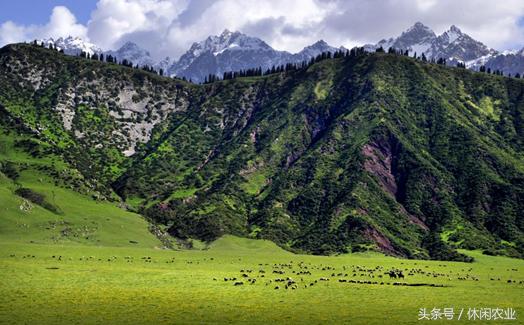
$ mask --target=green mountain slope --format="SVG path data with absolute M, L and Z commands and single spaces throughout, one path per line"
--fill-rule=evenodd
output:
M 490 253 L 524 256 L 524 158 L 524 85 L 523 81 L 419 62 L 411 58 L 380 53 L 325 60 L 304 69 L 261 77 L 242 78 L 198 86 L 115 65 L 64 56 L 52 51 L 28 45 L 12 45 L 0 51 L 0 106 L 6 131 L 29 133 L 28 142 L 16 146 L 27 152 L 38 149 L 39 160 L 56 154 L 78 172 L 78 182 L 58 175 L 59 181 L 79 192 L 94 191 L 96 200 L 125 200 L 128 207 L 169 228 L 171 234 L 180 238 L 197 238 L 210 241 L 226 233 L 270 239 L 289 249 L 319 254 L 376 249 L 395 255 L 420 258 L 463 259 L 453 248 L 483 249 Z
M 0 124 L 0 236 L 4 243 L 65 244 L 97 246 L 154 248 L 165 246 L 148 230 L 149 226 L 144 219 L 133 213 L 125 211 L 108 202 L 96 201 L 87 194 L 81 194 L 73 190 L 73 184 L 86 182 L 78 172 L 58 156 L 50 153 L 34 155 L 50 148 L 23 133 L 17 134 L 17 127 L 9 128 L 4 124 Z M 27 153 L 26 142 L 31 142 L 32 154 Z M 84 187 L 75 187 L 78 189 L 82 188 L 87 192 L 90 191 Z

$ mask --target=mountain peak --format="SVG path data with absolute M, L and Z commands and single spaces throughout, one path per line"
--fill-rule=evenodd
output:
M 126 41 L 120 48 L 120 51 L 125 50 L 139 50 L 141 49 L 140 46 L 135 43 L 130 41 Z
M 417 22 L 396 38 L 385 39 L 375 44 L 365 45 L 366 50 L 373 51 L 379 47 L 386 49 L 391 47 L 397 49 L 406 50 L 410 53 L 424 54 L 429 59 L 445 58 L 453 64 L 454 61 L 469 61 L 490 55 L 496 55 L 498 51 L 488 48 L 487 46 L 464 33 L 455 25 L 451 25 L 448 30 L 438 36 L 428 27 L 421 22 Z
M 400 37 L 396 40 L 402 43 L 410 43 L 415 44 L 429 41 L 430 40 L 436 38 L 436 36 L 432 29 L 423 24 L 417 21 L 414 25 L 402 33 Z
M 148 66 L 152 66 L 155 64 L 148 51 L 142 48 L 137 44 L 131 41 L 126 41 L 120 48 L 115 51 L 108 51 L 104 54 L 109 54 L 115 57 L 119 60 L 126 59 L 130 61 L 134 64 L 141 66 L 147 65 Z
M 224 29 L 220 36 L 229 36 L 235 33 L 233 32 L 226 28 L 227 29 Z
M 407 33 L 415 31 L 422 31 L 429 32 L 434 34 L 434 32 L 427 26 L 420 22 L 416 22 L 413 26 L 408 29 L 405 33 Z
M 310 45 L 303 48 L 303 50 L 296 54 L 299 55 L 304 54 L 310 57 L 313 57 L 324 52 L 334 52 L 338 50 L 337 48 L 331 46 L 325 41 L 321 39 L 321 40 L 318 41 Z
M 311 45 L 311 47 L 321 47 L 328 46 L 328 43 L 322 39 L 318 41 Z
M 455 25 L 451 25 L 449 31 L 458 33 L 462 33 L 462 31 Z
M 128 59 L 132 57 L 136 60 L 140 57 L 150 57 L 150 53 L 146 50 L 141 47 L 137 44 L 131 41 L 127 41 L 116 51 L 117 55 L 122 56 Z
M 99 47 L 79 37 L 68 36 L 66 37 L 59 37 L 55 39 L 51 37 L 40 41 L 46 44 L 53 44 L 57 48 L 63 50 L 65 54 L 72 55 L 79 55 L 82 51 L 90 54 L 97 53 L 101 53 L 102 51 Z
M 464 37 L 462 36 L 470 37 L 462 33 L 462 32 L 457 26 L 453 25 L 451 26 L 450 26 L 449 30 L 443 33 L 441 37 L 442 38 L 444 38 L 448 43 L 452 43 L 456 41 L 456 40 L 460 38 L 461 39 Z
M 433 31 L 428 27 L 420 22 L 416 22 L 413 26 L 404 31 L 399 37 L 395 39 L 391 39 L 379 42 L 374 48 L 381 46 L 385 49 L 392 47 L 396 49 L 407 50 L 413 52 L 421 53 L 426 51 L 430 47 L 432 43 L 437 37 Z

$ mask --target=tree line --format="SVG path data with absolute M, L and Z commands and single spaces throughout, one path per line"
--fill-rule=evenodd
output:
M 340 50 L 333 52 L 324 52 L 309 60 L 296 63 L 288 63 L 280 65 L 274 65 L 270 68 L 263 70 L 262 67 L 246 69 L 235 71 L 224 72 L 221 79 L 217 74 L 210 74 L 205 78 L 203 83 L 206 84 L 221 80 L 229 80 L 237 78 L 263 76 L 272 74 L 276 74 L 284 72 L 306 69 L 310 66 L 316 63 L 324 60 L 345 57 L 354 57 L 367 54 L 367 53 L 363 47 L 357 47 L 350 50 Z
M 260 67 L 224 72 L 221 77 L 216 74 L 209 74 L 202 83 L 207 84 L 222 80 L 229 80 L 238 78 L 262 76 L 306 69 L 310 66 L 316 63 L 324 60 L 365 55 L 369 53 L 364 47 L 356 47 L 349 50 L 340 50 L 333 52 L 324 52 L 309 60 L 296 63 L 288 63 L 280 65 L 274 65 L 270 68 L 264 70 Z M 144 65 L 140 67 L 138 64 L 133 65 L 132 61 L 125 59 L 119 61 L 116 57 L 109 54 L 97 53 L 92 54 L 82 51 L 77 55 L 86 59 L 110 63 L 117 64 L 132 68 L 139 69 L 162 76 L 164 76 L 164 69 L 155 70 L 152 66 Z M 421 61 L 446 66 L 447 62 L 445 58 L 433 59 L 435 58 L 428 59 L 423 52 L 419 57 L 415 51 L 412 57 Z M 485 65 L 481 65 L 478 72 L 497 75 L 501 76 L 505 76 L 502 70 L 493 70 Z M 386 54 L 410 56 L 408 50 L 397 49 L 389 47 Z M 47 48 L 64 53 L 63 49 L 59 49 L 51 42 Z M 466 68 L 465 62 L 456 62 L 456 67 L 461 68 Z M 377 53 L 386 53 L 386 50 L 381 46 L 374 51 Z M 524 78 L 519 72 L 514 75 L 508 74 L 507 77 Z M 173 78 L 193 83 L 193 81 L 184 77 L 173 77 Z M 39 44 L 36 39 L 33 44 L 37 46 L 45 47 L 44 41 Z
M 105 55 L 102 53 L 95 53 L 91 54 L 82 50 L 77 56 L 85 59 L 116 64 L 117 64 L 132 68 L 139 69 L 162 76 L 164 76 L 164 72 L 163 69 L 159 69 L 158 71 L 151 66 L 145 65 L 140 66 L 137 64 L 134 65 L 132 61 L 125 59 L 119 61 L 116 57 L 109 54 Z M 49 43 L 48 48 L 59 52 L 64 54 L 64 49 L 58 49 L 53 43 Z M 38 41 L 34 39 L 33 43 L 35 46 L 46 47 L 44 42 L 38 43 Z M 185 80 L 185 78 L 182 79 Z

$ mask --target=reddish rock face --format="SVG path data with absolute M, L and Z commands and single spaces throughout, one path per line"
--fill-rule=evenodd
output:
M 396 200 L 397 200 L 398 186 L 393 170 L 393 165 L 397 149 L 391 142 L 392 141 L 375 141 L 368 144 L 364 145 L 361 151 L 366 159 L 364 163 L 364 169 L 376 177 L 379 182 L 380 186 Z M 409 213 L 401 203 L 397 201 L 399 204 L 399 208 L 402 214 L 406 215 L 411 223 L 415 224 L 428 231 L 427 225 L 418 217 Z

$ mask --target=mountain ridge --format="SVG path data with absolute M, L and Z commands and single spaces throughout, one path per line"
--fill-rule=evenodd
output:
M 265 70 L 274 66 L 284 65 L 288 63 L 299 63 L 314 58 L 323 52 L 329 52 L 333 53 L 339 50 L 346 51 L 344 47 L 334 48 L 322 40 L 316 42 L 293 54 L 285 51 L 279 51 L 274 49 L 262 40 L 236 31 L 230 31 L 226 29 L 219 35 L 210 36 L 199 42 L 194 42 L 188 50 L 177 60 L 167 57 L 158 62 L 152 58 L 147 50 L 139 47 L 136 43 L 128 42 L 118 49 L 104 52 L 93 44 L 69 37 L 69 43 L 64 45 L 64 39 L 52 40 L 44 40 L 45 44 L 53 43 L 57 48 L 66 48 L 66 54 L 76 55 L 81 51 L 91 53 L 102 53 L 109 54 L 121 60 L 125 59 L 141 66 L 150 66 L 157 70 L 162 69 L 166 75 L 182 77 L 200 83 L 211 74 L 221 77 L 224 72 L 231 72 L 262 67 Z M 463 63 L 470 69 L 477 70 L 484 66 L 494 71 L 498 70 L 507 73 L 524 75 L 524 56 L 519 55 L 522 51 L 508 51 L 500 52 L 490 48 L 461 31 L 457 26 L 452 25 L 438 37 L 429 27 L 420 22 L 417 22 L 395 38 L 384 39 L 375 44 L 367 44 L 363 47 L 369 51 L 374 51 L 381 46 L 386 50 L 391 47 L 400 50 L 407 50 L 410 55 L 424 55 L 429 59 L 437 60 L 443 58 L 451 65 Z
M 33 145 L 23 147 L 46 157 L 48 151 L 39 148 L 44 145 L 63 156 L 86 181 L 70 183 L 80 191 L 86 190 L 83 184 L 99 197 L 117 199 L 115 192 L 131 207 L 153 221 L 168 227 L 170 234 L 182 239 L 195 238 L 211 240 L 225 233 L 269 239 L 290 250 L 327 254 L 372 248 L 394 255 L 416 258 L 463 259 L 454 248 L 482 249 L 490 253 L 521 256 L 523 247 L 522 222 L 524 179 L 522 114 L 524 81 L 435 65 L 395 54 L 365 53 L 320 61 L 306 68 L 259 77 L 240 78 L 203 85 L 196 85 L 113 64 L 58 55 L 53 51 L 30 45 L 14 45 L 0 49 L 0 99 L 3 115 L 32 131 Z M 123 152 L 131 147 L 137 153 L 127 156 Z M 16 128 L 8 127 L 9 132 L 19 132 Z

